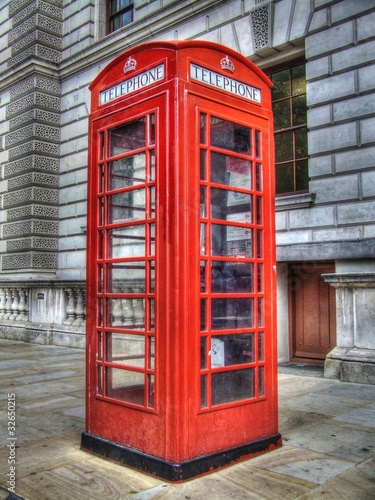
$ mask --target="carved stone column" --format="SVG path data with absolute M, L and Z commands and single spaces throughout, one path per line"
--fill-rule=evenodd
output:
M 11 25 L 7 40 L 12 53 L 7 62 L 8 67 L 13 73 L 9 83 L 10 100 L 6 108 L 6 117 L 9 123 L 9 131 L 5 136 L 4 146 L 8 153 L 8 162 L 4 164 L 5 192 L 3 196 L 3 208 L 6 212 L 6 221 L 3 225 L 3 237 L 6 242 L 6 251 L 2 258 L 2 271 L 9 272 L 43 274 L 54 272 L 58 264 L 58 204 L 60 137 L 60 104 L 61 86 L 57 76 L 57 66 L 61 59 L 62 13 L 62 0 L 17 0 L 9 3 L 9 17 Z

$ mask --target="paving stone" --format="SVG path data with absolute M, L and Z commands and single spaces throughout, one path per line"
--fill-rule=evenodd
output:
M 50 351 L 49 346 L 32 346 L 21 342 L 3 341 L 0 346 L 4 361 L 12 363 L 12 356 L 17 364 L 17 381 L 10 366 L 3 373 L 0 383 L 0 422 L 6 422 L 7 414 L 4 402 L 9 391 L 16 393 L 17 471 L 16 490 L 19 495 L 31 500 L 105 499 L 164 500 L 219 500 L 236 499 L 273 500 L 277 498 L 305 500 L 314 498 L 366 500 L 375 496 L 375 386 L 347 383 L 317 377 L 315 371 L 302 369 L 288 373 L 285 368 L 279 375 L 279 425 L 283 438 L 283 447 L 220 471 L 179 484 L 171 484 L 89 454 L 80 449 L 81 434 L 84 428 L 84 355 L 70 349 Z M 8 466 L 6 449 L 7 427 L 0 424 L 0 485 L 5 488 Z M 0 488 L 0 500 L 7 498 Z

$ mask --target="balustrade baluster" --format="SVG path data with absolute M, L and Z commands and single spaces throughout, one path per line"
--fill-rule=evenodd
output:
M 6 299 L 5 306 L 6 312 L 4 316 L 5 321 L 6 320 L 10 319 L 10 318 L 12 314 L 12 291 L 10 288 L 6 288 L 5 291 L 6 295 Z
M 4 319 L 6 312 L 6 306 L 5 308 L 6 300 L 6 292 L 4 288 L 0 288 L 0 320 L 3 319 Z
M 78 288 L 76 291 L 77 301 L 75 309 L 75 314 L 76 318 L 73 323 L 75 325 L 79 326 L 83 324 L 84 324 L 84 293 L 82 289 Z
M 74 293 L 73 289 L 69 288 L 64 290 L 68 293 L 68 302 L 66 308 L 67 319 L 64 322 L 64 324 L 69 325 L 73 324 L 75 317 L 75 308 L 74 297 Z

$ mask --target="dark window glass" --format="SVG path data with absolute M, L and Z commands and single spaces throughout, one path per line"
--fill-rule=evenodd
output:
M 119 29 L 125 26 L 133 21 L 133 7 L 134 5 L 132 0 L 110 0 L 108 3 L 109 6 L 108 11 L 109 12 L 108 21 L 109 31 L 110 33 Z
M 275 133 L 276 190 L 278 194 L 308 190 L 309 179 L 308 172 L 307 114 L 305 64 L 300 63 L 287 68 L 276 69 L 268 73 L 274 84 L 272 91 Z

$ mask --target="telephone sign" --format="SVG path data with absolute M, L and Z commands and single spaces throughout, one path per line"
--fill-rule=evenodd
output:
M 239 54 L 221 45 L 200 41 L 152 42 L 130 49 L 110 63 L 91 84 L 87 259 L 87 391 L 86 430 L 82 435 L 82 449 L 171 481 L 184 481 L 281 446 L 277 410 L 277 386 L 273 139 L 270 82 L 258 67 Z

